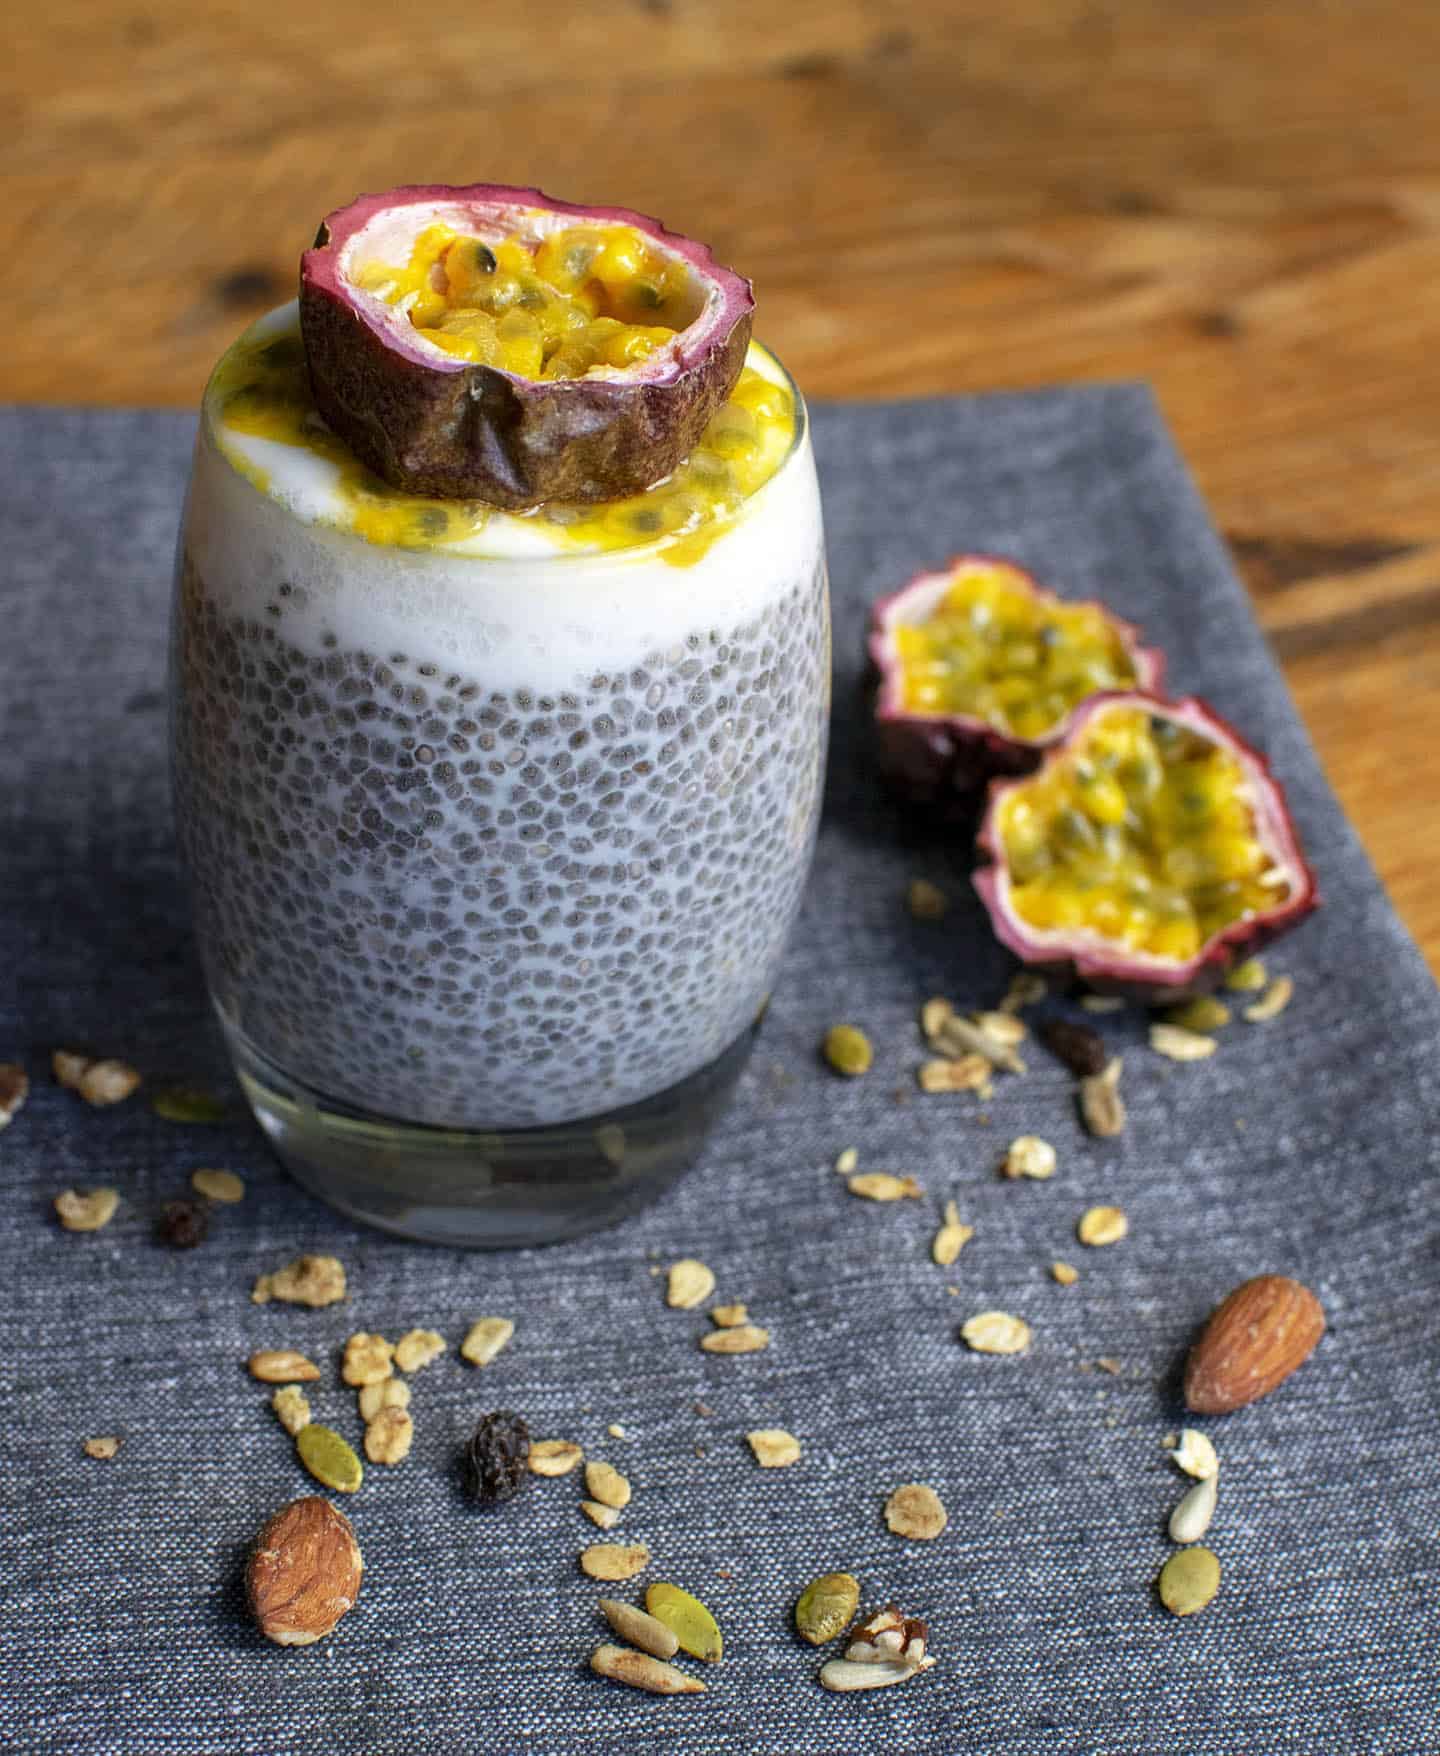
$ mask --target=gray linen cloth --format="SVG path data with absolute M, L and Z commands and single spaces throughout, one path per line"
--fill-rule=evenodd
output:
M 699 1167 L 659 1205 L 615 1230 L 564 1247 L 486 1257 L 403 1245 L 352 1227 L 290 1185 L 247 1120 L 206 1128 L 163 1123 L 143 1101 L 92 1112 L 47 1079 L 48 1050 L 78 1041 L 129 1057 L 153 1080 L 180 1075 L 230 1087 L 196 974 L 170 836 L 162 695 L 170 556 L 193 424 L 167 413 L 9 411 L 0 415 L 0 728 L 0 1058 L 24 1058 L 36 1090 L 0 1143 L 5 1346 L 0 1351 L 0 1746 L 46 1752 L 675 1753 L 1405 1753 L 1440 1749 L 1440 1309 L 1436 1295 L 1437 994 L 1326 786 L 1221 548 L 1145 391 L 1127 387 L 815 410 L 836 597 L 836 725 L 826 820 L 807 902 L 756 1057 Z M 857 698 L 865 605 L 918 567 L 966 547 L 1012 553 L 1073 595 L 1101 594 L 1168 649 L 1176 691 L 1200 691 L 1272 755 L 1320 874 L 1327 905 L 1271 961 L 1296 979 L 1295 1003 L 1269 1026 L 1232 1025 L 1212 1061 L 1177 1067 L 1148 1051 L 1134 1015 L 1097 1020 L 1125 1055 L 1132 1126 L 1119 1143 L 1090 1142 L 1077 1127 L 1068 1076 L 1041 1051 L 990 1103 L 916 1093 L 916 1005 L 930 993 L 993 1002 L 1010 970 L 965 888 L 965 850 L 906 822 L 877 787 Z M 368 1563 L 359 1604 L 326 1644 L 285 1652 L 262 1641 L 242 1609 L 240 1559 L 264 1516 L 311 1485 L 242 1362 L 257 1346 L 297 1345 L 325 1364 L 313 1407 L 358 1443 L 358 1420 L 335 1359 L 349 1332 L 435 1326 L 454 1343 L 481 1313 L 513 1317 L 515 1340 L 481 1376 L 450 1354 L 414 1380 L 415 1451 L 347 1501 Z M 477 1412 L 500 1405 L 622 1467 L 636 1490 L 617 1535 L 649 1542 L 656 1577 L 696 1590 L 724 1624 L 728 1649 L 704 1696 L 662 1701 L 593 1678 L 585 1662 L 604 1630 L 575 1557 L 598 1533 L 580 1516 L 578 1478 L 534 1482 L 522 1500 L 489 1514 L 459 1498 L 453 1457 Z M 1212 1543 L 1225 1569 L 1218 1601 L 1183 1623 L 1156 1604 L 1166 1516 L 1186 1485 L 1160 1445 L 1181 1423 L 1177 1370 L 1195 1326 L 1231 1284 L 1262 1270 L 1292 1271 L 1318 1291 L 1331 1326 L 1315 1357 L 1279 1395 L 1208 1427 L 1224 1460 Z M 826 1569 L 855 1571 L 870 1605 L 893 1599 L 929 1620 L 936 1670 L 895 1691 L 834 1697 L 789 1627 L 795 1594 Z M 698 1255 L 774 1335 L 767 1354 L 717 1359 L 698 1350 L 706 1315 L 666 1310 L 657 1265 Z M 188 1255 L 153 1241 L 156 1209 L 207 1163 L 243 1172 L 249 1192 Z M 351 1272 L 349 1302 L 318 1313 L 248 1302 L 251 1279 L 304 1250 L 338 1253 Z M 883 1498 L 907 1480 L 934 1484 L 951 1518 L 938 1542 L 906 1542 L 884 1528 Z M 927 1199 L 877 1207 L 851 1198 L 830 1165 L 851 1144 L 867 1168 L 912 1172 Z M 100 1182 L 124 1192 L 118 1218 L 94 1236 L 61 1232 L 49 1207 L 60 1188 Z M 1028 1355 L 981 1358 L 956 1340 L 964 1317 L 997 1306 L 1034 1324 Z M 879 1051 L 867 1078 L 845 1083 L 818 1064 L 817 1038 L 837 1019 L 862 1022 Z M 1061 1169 L 1045 1184 L 996 1178 L 1003 1143 L 1033 1131 L 1056 1143 Z M 940 1199 L 953 1195 L 977 1234 L 951 1271 L 928 1259 Z M 1089 1252 L 1073 1239 L 1078 1214 L 1103 1201 L 1130 1213 L 1127 1241 Z M 742 1435 L 771 1425 L 797 1433 L 805 1457 L 786 1471 L 759 1471 Z M 938 879 L 957 899 L 944 924 L 913 923 L 901 902 L 914 875 Z M 124 1436 L 109 1464 L 81 1455 L 87 1435 Z M 1057 1256 L 1081 1266 L 1069 1290 L 1048 1278 Z

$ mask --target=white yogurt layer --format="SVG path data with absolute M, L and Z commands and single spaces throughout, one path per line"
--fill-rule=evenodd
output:
M 217 396 L 207 392 L 187 513 L 187 551 L 215 598 L 235 614 L 260 618 L 285 586 L 287 636 L 318 656 L 327 637 L 383 655 L 391 651 L 483 668 L 496 687 L 566 688 L 580 669 L 614 669 L 679 643 L 697 629 L 742 624 L 809 573 L 821 548 L 820 504 L 804 409 L 775 357 L 752 344 L 748 365 L 796 396 L 796 432 L 774 474 L 722 523 L 704 549 L 682 567 L 665 558 L 665 540 L 588 552 L 535 518 L 496 512 L 462 543 L 412 548 L 373 543 L 349 530 L 337 464 L 303 447 L 234 431 L 222 421 Z M 263 317 L 250 334 L 258 339 L 295 333 L 294 305 Z

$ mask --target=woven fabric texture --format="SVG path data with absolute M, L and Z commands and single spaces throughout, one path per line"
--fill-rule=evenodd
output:
M 339 1220 L 285 1179 L 247 1119 L 204 1128 L 163 1122 L 139 1099 L 93 1112 L 48 1079 L 49 1050 L 77 1042 L 129 1058 L 152 1081 L 189 1076 L 234 1095 L 199 985 L 171 840 L 163 699 L 169 565 L 193 424 L 165 413 L 9 411 L 0 415 L 0 593 L 0 1057 L 26 1061 L 35 1091 L 0 1143 L 5 1346 L 0 1351 L 0 1745 L 11 1751 L 247 1756 L 305 1753 L 795 1753 L 1411 1755 L 1440 1748 L 1440 1402 L 1435 1183 L 1440 1016 L 1435 990 L 1331 797 L 1226 559 L 1146 392 L 1123 387 L 815 410 L 835 595 L 836 711 L 826 816 L 810 891 L 757 1052 L 699 1167 L 655 1207 L 616 1229 L 561 1248 L 484 1256 L 398 1244 Z M 1131 1126 L 1119 1142 L 1091 1142 L 1077 1125 L 1069 1076 L 1038 1049 L 991 1101 L 918 1093 L 917 1005 L 930 994 L 993 1003 L 1011 972 L 967 890 L 965 849 L 897 812 L 873 776 L 859 691 L 864 607 L 914 570 L 963 548 L 1011 553 L 1072 595 L 1102 595 L 1169 651 L 1175 690 L 1201 692 L 1272 756 L 1318 870 L 1327 905 L 1270 959 L 1297 984 L 1292 1006 L 1267 1026 L 1231 1025 L 1214 1059 L 1180 1067 L 1147 1050 L 1136 1014 L 1093 1019 L 1125 1057 Z M 313 1487 L 242 1363 L 259 1346 L 298 1346 L 323 1362 L 312 1405 L 358 1444 L 360 1425 L 336 1363 L 348 1333 L 437 1327 L 452 1351 L 414 1379 L 415 1450 L 347 1501 L 367 1560 L 360 1601 L 332 1640 L 302 1651 L 267 1646 L 244 1614 L 240 1568 L 247 1543 L 273 1508 Z M 649 1573 L 697 1591 L 724 1625 L 728 1650 L 703 1696 L 663 1701 L 601 1681 L 585 1667 L 604 1629 L 576 1555 L 592 1538 L 577 1477 L 537 1482 L 508 1509 L 477 1511 L 457 1491 L 455 1454 L 478 1412 L 500 1406 L 617 1464 L 636 1488 L 617 1534 L 651 1545 Z M 1177 1370 L 1198 1322 L 1233 1283 L 1266 1269 L 1295 1273 L 1323 1299 L 1330 1329 L 1313 1360 L 1275 1397 L 1206 1427 L 1220 1450 L 1220 1597 L 1203 1615 L 1177 1622 L 1156 1601 L 1167 1516 L 1186 1485 L 1160 1443 L 1183 1423 Z M 929 1622 L 936 1669 L 898 1690 L 828 1695 L 789 1623 L 795 1595 L 814 1574 L 840 1567 Z M 694 1254 L 774 1335 L 768 1353 L 724 1359 L 700 1352 L 705 1313 L 666 1310 L 658 1267 Z M 249 1191 L 188 1254 L 155 1242 L 155 1213 L 202 1164 L 241 1171 Z M 308 1250 L 339 1254 L 351 1276 L 347 1303 L 318 1312 L 248 1302 L 254 1276 Z M 939 1541 L 910 1543 L 886 1531 L 882 1501 L 904 1481 L 932 1483 L 950 1512 Z M 852 1144 L 865 1168 L 913 1173 L 927 1196 L 882 1207 L 852 1198 L 830 1166 Z M 115 1222 L 95 1235 L 62 1232 L 49 1207 L 59 1189 L 102 1182 L 124 1194 Z M 1024 1315 L 1036 1340 L 1017 1358 L 969 1354 L 957 1327 L 987 1307 Z M 859 1021 L 878 1051 L 866 1078 L 837 1080 L 815 1053 L 825 1027 Z M 1061 1168 L 1044 1184 L 995 1176 L 1005 1142 L 1029 1132 L 1055 1143 Z M 515 1319 L 510 1348 L 479 1374 L 454 1349 L 479 1314 Z M 950 1271 L 928 1257 L 941 1199 L 952 1196 L 977 1234 Z M 1124 1205 L 1131 1234 L 1113 1249 L 1083 1250 L 1073 1228 L 1092 1202 Z M 758 1470 L 745 1431 L 788 1427 L 805 1450 L 790 1470 Z M 911 921 L 902 894 L 922 874 L 955 897 L 943 924 Z M 88 1435 L 124 1436 L 113 1462 L 81 1455 Z M 1057 1256 L 1081 1267 L 1070 1289 L 1048 1277 Z

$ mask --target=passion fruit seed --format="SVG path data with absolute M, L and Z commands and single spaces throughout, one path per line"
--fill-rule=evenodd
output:
M 1005 565 L 964 562 L 957 568 L 953 583 L 924 621 L 895 627 L 895 642 L 901 668 L 901 700 L 907 712 L 978 717 L 1022 739 L 1041 739 L 1054 731 L 1080 701 L 1101 690 L 1132 687 L 1137 680 L 1136 667 L 1118 626 L 1098 604 L 1067 604 L 1039 593 L 1026 574 Z
M 1159 1576 L 1158 1589 L 1163 1604 L 1174 1615 L 1183 1617 L 1194 1614 L 1208 1606 L 1218 1592 L 1221 1574 L 1218 1558 L 1206 1547 L 1197 1545 L 1180 1551 L 1169 1558 Z
M 646 1610 L 675 1634 L 682 1650 L 694 1657 L 709 1662 L 719 1662 L 723 1653 L 723 1637 L 714 1617 L 698 1599 L 673 1584 L 657 1582 L 646 1588 Z
M 639 214 L 555 202 L 537 190 L 475 184 L 460 188 L 406 187 L 359 199 L 327 216 L 302 262 L 299 312 L 316 406 L 330 429 L 393 487 L 446 500 L 471 498 L 518 511 L 552 500 L 608 501 L 631 495 L 670 475 L 692 451 L 729 396 L 745 362 L 754 300 L 748 283 L 714 261 L 707 250 Z M 740 407 L 736 429 L 753 418 Z
M 1043 932 L 1085 931 L 1130 950 L 1181 963 L 1195 957 L 1210 938 L 1237 922 L 1274 908 L 1290 894 L 1290 884 L 1256 833 L 1246 772 L 1233 752 L 1193 727 L 1139 706 L 1125 704 L 1092 715 L 1067 747 L 1033 778 L 1009 789 L 998 810 L 998 834 L 1011 881 L 1011 905 L 1023 924 Z
M 868 1037 L 858 1027 L 842 1024 L 831 1027 L 823 1039 L 822 1052 L 826 1061 L 837 1073 L 852 1077 L 864 1074 L 871 1066 L 873 1059 L 873 1049 Z
M 797 1631 L 803 1639 L 815 1646 L 827 1643 L 845 1630 L 853 1620 L 858 1609 L 860 1586 L 858 1580 L 848 1573 L 828 1573 L 813 1580 L 802 1593 L 795 1606 L 794 1618 Z

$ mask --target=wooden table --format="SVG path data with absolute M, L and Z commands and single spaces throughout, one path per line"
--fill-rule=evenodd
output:
M 245 318 L 286 297 L 318 216 L 355 192 L 405 181 L 532 181 L 563 195 L 627 201 L 705 239 L 757 281 L 762 329 L 813 395 L 861 397 L 1148 377 L 1236 553 L 1331 775 L 1405 918 L 1440 971 L 1440 816 L 1434 752 L 1440 725 L 1440 142 L 1435 115 L 1440 8 L 1431 0 L 913 0 L 904 8 L 871 0 L 549 0 L 545 6 L 395 6 L 388 1 L 59 0 L 11 32 L 0 83 L 8 124 L 0 253 L 11 264 L 0 399 L 194 405 L 209 364 Z

